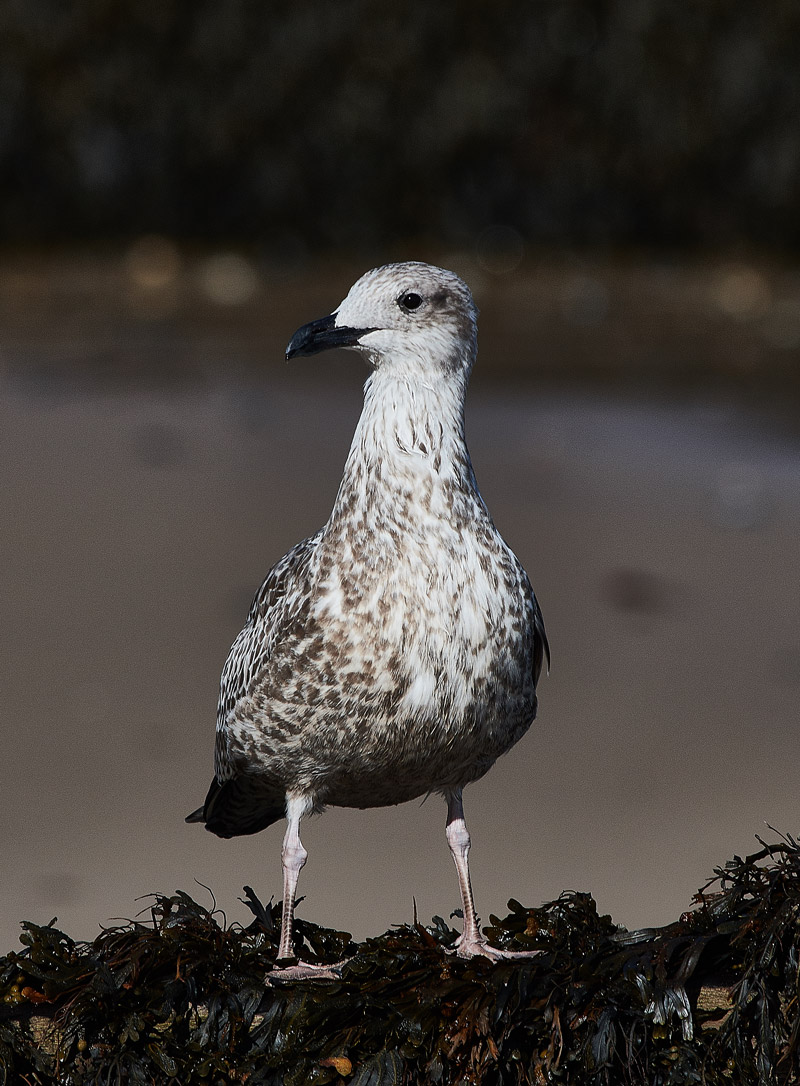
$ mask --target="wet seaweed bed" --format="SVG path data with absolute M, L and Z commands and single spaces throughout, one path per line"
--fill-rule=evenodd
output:
M 506 919 L 492 918 L 486 934 L 497 947 L 541 950 L 530 962 L 462 961 L 451 953 L 457 932 L 443 920 L 396 928 L 358 945 L 348 935 L 297 921 L 296 950 L 307 960 L 331 962 L 347 957 L 341 980 L 268 984 L 277 946 L 279 906 L 265 907 L 245 888 L 254 920 L 247 928 L 231 925 L 184 893 L 154 897 L 147 918 L 106 930 L 91 943 L 76 942 L 53 926 L 24 925 L 23 950 L 0 957 L 0 1084 L 217 1084 L 239 1082 L 268 1086 L 347 1082 L 356 1086 L 583 1083 L 679 1084 L 704 1083 L 792 1084 L 798 1082 L 800 939 L 800 844 L 790 835 L 746 858 L 734 857 L 696 896 L 693 909 L 663 928 L 627 932 L 599 914 L 589 894 L 569 893 L 537 909 L 512 901 Z

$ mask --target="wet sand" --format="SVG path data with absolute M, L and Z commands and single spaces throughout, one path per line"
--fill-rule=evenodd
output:
M 90 938 L 109 918 L 134 916 L 148 893 L 182 888 L 209 902 L 208 885 L 230 921 L 249 916 L 236 897 L 248 883 L 265 899 L 280 892 L 280 824 L 253 838 L 222 842 L 182 819 L 202 799 L 211 776 L 217 676 L 257 585 L 272 562 L 327 518 L 360 405 L 361 363 L 349 356 L 320 357 L 287 372 L 272 344 L 261 373 L 218 362 L 196 382 L 101 388 L 63 382 L 23 364 L 7 366 L 0 401 L 3 509 L 0 572 L 5 826 L 0 845 L 0 948 L 14 948 L 21 919 L 57 923 L 74 936 Z M 552 674 L 542 681 L 540 717 L 528 736 L 465 796 L 478 907 L 483 917 L 503 911 L 510 895 L 534 905 L 572 888 L 593 892 L 601 909 L 629 927 L 675 919 L 717 862 L 753 849 L 765 823 L 796 832 L 800 647 L 797 558 L 800 523 L 800 442 L 716 398 L 643 399 L 477 383 L 468 402 L 468 436 L 481 488 L 498 525 L 528 568 L 544 612 L 553 652 Z M 455 909 L 459 895 L 444 836 L 444 804 L 433 796 L 427 802 L 371 812 L 330 810 L 304 827 L 309 859 L 300 879 L 300 916 L 364 936 L 412 918 L 412 896 L 423 919 Z

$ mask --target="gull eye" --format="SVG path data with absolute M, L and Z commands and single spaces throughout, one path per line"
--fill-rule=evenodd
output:
M 422 304 L 422 298 L 417 292 L 405 292 L 396 300 L 399 307 L 407 312 L 412 312 L 418 309 Z

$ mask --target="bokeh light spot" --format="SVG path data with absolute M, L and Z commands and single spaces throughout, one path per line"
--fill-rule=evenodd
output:
M 736 320 L 744 321 L 759 317 L 764 314 L 770 305 L 771 293 L 769 284 L 763 275 L 755 269 L 745 266 L 729 266 L 717 272 L 712 280 L 710 291 L 711 299 L 719 310 Z
M 138 289 L 150 291 L 162 290 L 173 285 L 179 276 L 182 268 L 182 260 L 176 245 L 167 238 L 156 235 L 146 235 L 136 241 L 129 249 L 125 258 L 126 270 L 133 285 Z
M 233 306 L 242 305 L 251 300 L 261 287 L 258 273 L 250 261 L 242 255 L 230 252 L 224 252 L 213 256 L 204 261 L 200 269 L 199 278 L 200 289 L 211 301 L 222 306 Z

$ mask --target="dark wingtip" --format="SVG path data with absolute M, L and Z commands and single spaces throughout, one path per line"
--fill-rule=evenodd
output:
M 544 661 L 546 658 L 547 672 L 549 676 L 551 662 L 550 655 L 550 648 L 544 624 L 542 613 L 537 600 L 534 595 L 533 599 L 534 611 L 534 683 L 537 684 L 543 668 Z
M 204 823 L 205 821 L 204 807 L 200 807 L 185 817 L 185 823 Z

